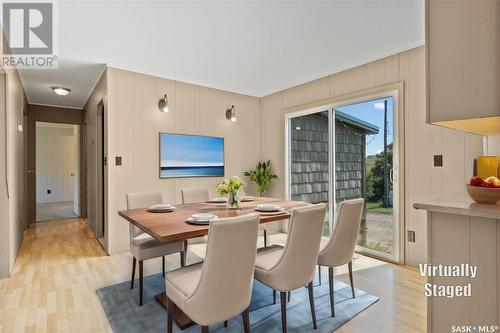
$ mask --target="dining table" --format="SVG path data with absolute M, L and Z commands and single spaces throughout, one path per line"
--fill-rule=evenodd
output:
M 286 200 L 267 197 L 256 197 L 250 201 L 240 202 L 239 209 L 228 209 L 226 203 L 205 202 L 184 204 L 175 205 L 175 210 L 168 212 L 153 212 L 146 208 L 131 209 L 119 211 L 118 215 L 134 225 L 152 237 L 161 242 L 180 241 L 178 240 L 186 241 L 192 238 L 200 237 L 208 234 L 209 225 L 194 224 L 187 221 L 193 214 L 205 213 L 209 213 L 221 218 L 235 217 L 251 213 L 256 212 L 258 204 L 272 204 L 282 207 L 278 212 L 258 212 L 260 215 L 260 224 L 262 224 L 289 219 L 292 209 L 307 205 L 308 203 L 300 201 Z M 169 304 L 165 291 L 155 296 L 156 299 L 165 310 L 172 312 L 173 318 L 177 325 L 181 330 L 194 325 L 194 322 L 175 305 L 173 309 L 169 309 Z

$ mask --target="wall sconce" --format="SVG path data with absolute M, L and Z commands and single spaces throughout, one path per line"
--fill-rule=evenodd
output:
M 163 98 L 160 99 L 158 103 L 158 107 L 161 112 L 169 112 L 170 108 L 169 110 L 167 95 L 165 94 Z
M 227 120 L 231 120 L 231 121 L 235 122 L 237 118 L 236 119 L 235 108 L 233 104 L 231 107 L 231 108 L 226 109 L 225 115 Z

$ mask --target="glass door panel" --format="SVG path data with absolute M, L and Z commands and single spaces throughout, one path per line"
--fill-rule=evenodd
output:
M 397 154 L 395 125 L 394 102 L 393 96 L 374 100 L 351 104 L 335 108 L 335 202 L 361 197 L 365 198 L 365 206 L 358 241 L 358 251 L 371 253 L 397 261 L 399 238 L 397 164 Z
M 311 203 L 329 203 L 330 197 L 330 160 L 329 143 L 331 135 L 329 128 L 329 111 L 322 111 L 289 118 L 287 124 L 288 138 L 287 142 L 288 168 L 288 197 L 293 200 L 303 201 Z M 323 234 L 329 235 L 331 228 L 329 213 L 326 213 Z

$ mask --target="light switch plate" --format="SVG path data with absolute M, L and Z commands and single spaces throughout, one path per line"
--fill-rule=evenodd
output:
M 407 233 L 407 238 L 408 242 L 415 242 L 415 232 L 410 230 L 408 230 Z
M 443 165 L 443 155 L 434 155 L 434 166 L 437 167 L 442 167 Z
M 120 156 L 116 156 L 115 159 L 115 165 L 117 166 L 121 166 L 122 164 L 122 157 Z

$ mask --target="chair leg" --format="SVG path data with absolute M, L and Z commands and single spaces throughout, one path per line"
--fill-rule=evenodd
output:
M 282 329 L 282 332 L 285 333 L 287 332 L 287 325 L 286 312 L 287 294 L 286 292 L 280 292 L 281 310 Z
M 276 290 L 273 289 L 273 304 L 276 304 Z
M 165 256 L 162 256 L 162 274 L 164 278 L 165 276 Z
M 287 293 L 287 297 L 288 297 L 287 301 L 290 302 L 291 298 L 291 291 L 288 291 Z
M 321 267 L 319 264 L 318 266 L 318 272 L 319 284 L 321 287 L 322 281 L 321 271 Z
M 263 230 L 264 240 L 264 247 L 267 247 L 267 233 L 266 229 Z
M 186 260 L 188 245 L 188 241 L 186 240 L 184 240 L 184 247 L 183 245 L 184 251 L 180 253 L 181 267 L 184 267 L 186 264 Z
M 207 326 L 201 326 L 201 332 L 204 333 L 208 333 L 209 331 L 209 327 Z
M 352 294 L 353 298 L 355 298 L 355 294 L 353 280 L 352 265 L 352 261 L 348 263 L 349 276 L 351 287 Z
M 131 289 L 133 289 L 134 285 L 135 276 L 136 262 L 136 258 L 134 257 L 133 256 L 132 269 L 131 285 Z
M 315 308 L 314 298 L 313 289 L 313 282 L 310 282 L 308 285 L 308 289 L 310 306 L 313 324 L 313 328 L 316 329 L 317 329 L 316 317 Z
M 141 307 L 143 304 L 143 261 L 141 260 L 139 260 L 139 279 L 140 287 L 139 285 L 140 291 L 140 298 L 139 303 Z
M 249 316 L 249 312 L 248 308 L 242 312 L 243 322 L 244 329 L 244 333 L 250 333 L 250 327 Z
M 333 268 L 331 267 L 328 268 L 329 276 L 329 284 L 330 298 L 331 316 L 334 317 L 335 317 L 334 301 L 334 279 Z
M 228 321 L 226 321 L 228 320 L 224 321 L 224 327 L 228 327 Z
M 173 331 L 173 314 L 172 316 L 173 310 L 168 310 L 167 315 L 167 333 L 172 333 Z M 173 309 L 173 302 L 168 298 L 167 300 L 169 309 Z

